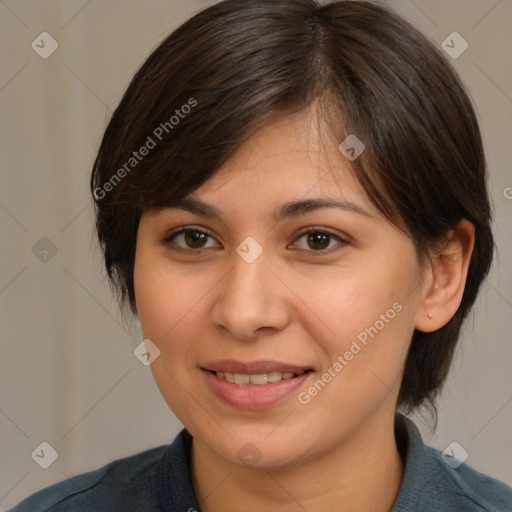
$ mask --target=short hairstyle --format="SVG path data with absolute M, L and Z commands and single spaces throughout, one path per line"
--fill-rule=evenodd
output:
M 374 2 L 341 0 L 323 6 L 312 0 L 225 0 L 203 10 L 181 25 L 154 50 L 135 75 L 106 128 L 92 172 L 91 187 L 95 203 L 96 228 L 108 276 L 121 304 L 136 312 L 133 274 L 138 224 L 144 211 L 171 206 L 209 179 L 248 137 L 274 115 L 302 110 L 316 102 L 341 142 L 351 132 L 364 142 L 366 149 L 350 166 L 371 201 L 387 219 L 405 232 L 413 241 L 419 260 L 424 262 L 435 243 L 462 219 L 467 219 L 475 226 L 475 242 L 462 301 L 454 317 L 444 326 L 431 334 L 415 330 L 407 357 L 397 405 L 407 413 L 423 405 L 437 418 L 435 402 L 449 371 L 462 322 L 468 314 L 492 262 L 494 243 L 491 227 L 491 212 L 486 185 L 486 164 L 479 127 L 469 94 L 445 57 L 423 34 L 387 7 Z

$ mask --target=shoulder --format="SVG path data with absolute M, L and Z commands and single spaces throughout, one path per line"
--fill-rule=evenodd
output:
M 111 462 L 98 469 L 75 476 L 41 490 L 30 496 L 8 512 L 71 512 L 96 511 L 123 512 L 132 510 L 152 512 L 161 510 L 163 506 L 175 499 L 176 490 L 170 489 L 169 480 L 178 487 L 186 489 L 189 484 L 186 480 L 188 464 L 186 456 L 191 436 L 183 429 L 171 445 L 155 448 Z
M 424 444 L 416 425 L 408 418 L 403 416 L 399 421 L 405 433 L 407 448 L 403 481 L 392 512 L 418 511 L 459 512 L 512 512 L 512 488 L 506 484 L 476 470 L 467 464 L 457 460 L 452 452 L 445 453 Z
M 162 455 L 167 447 L 160 447 L 116 460 L 96 470 L 75 476 L 41 490 L 27 498 L 11 510 L 11 512 L 42 512 L 75 510 L 79 511 L 88 509 L 93 511 L 96 507 L 97 495 L 102 495 L 102 502 L 106 495 L 118 500 L 133 481 L 146 478 Z M 89 507 L 85 506 L 89 501 Z
M 453 510 L 473 512 L 508 512 L 512 511 L 512 487 L 477 470 L 465 463 L 460 464 L 454 459 L 453 454 L 444 454 L 439 450 L 426 446 L 425 449 L 432 462 L 432 467 L 437 468 L 436 477 L 432 479 L 434 493 L 444 496 L 448 503 L 453 504 Z

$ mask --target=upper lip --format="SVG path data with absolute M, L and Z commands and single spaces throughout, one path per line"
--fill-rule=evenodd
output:
M 241 374 L 255 375 L 273 372 L 286 373 L 301 373 L 307 370 L 311 370 L 311 367 L 294 365 L 270 360 L 261 360 L 245 362 L 230 360 L 219 360 L 204 365 L 202 368 L 211 371 L 218 371 Z

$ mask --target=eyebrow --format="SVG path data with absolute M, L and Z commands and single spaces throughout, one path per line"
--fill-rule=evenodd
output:
M 367 218 L 372 218 L 374 217 L 356 204 L 349 201 L 326 198 L 313 198 L 303 200 L 287 202 L 278 207 L 272 214 L 272 219 L 277 222 L 283 221 L 285 219 L 300 216 L 319 209 L 326 208 L 334 208 L 339 209 L 360 215 Z M 168 205 L 168 208 L 176 208 L 206 217 L 215 218 L 225 223 L 225 215 L 216 207 L 190 195 L 183 198 L 178 201 Z

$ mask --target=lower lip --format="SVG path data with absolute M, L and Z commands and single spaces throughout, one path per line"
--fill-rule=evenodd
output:
M 307 372 L 294 378 L 288 379 L 283 379 L 278 382 L 261 385 L 239 385 L 230 383 L 207 370 L 201 369 L 204 374 L 211 389 L 217 396 L 229 404 L 237 408 L 250 410 L 267 408 L 276 404 L 296 391 L 313 372 Z

